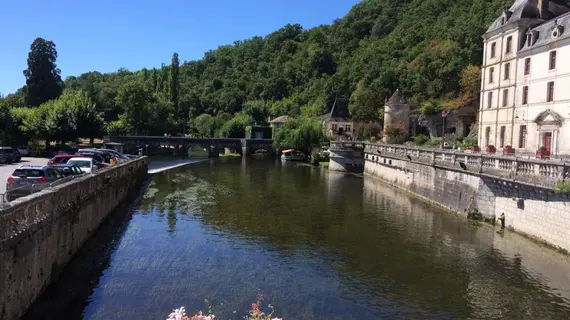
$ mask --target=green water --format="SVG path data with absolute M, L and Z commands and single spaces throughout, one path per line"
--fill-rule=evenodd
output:
M 155 175 L 132 211 L 120 213 L 104 226 L 100 235 L 88 244 L 62 275 L 62 280 L 50 288 L 30 312 L 27 319 L 165 319 L 172 308 L 183 306 L 192 311 L 202 308 L 204 298 L 209 299 L 219 319 L 241 319 L 258 293 L 264 293 L 267 302 L 275 306 L 277 315 L 286 319 L 570 319 L 570 259 L 518 236 L 488 227 L 478 227 L 463 219 L 437 209 L 372 179 L 334 173 L 309 167 L 264 160 L 221 159 L 192 164 L 182 169 Z

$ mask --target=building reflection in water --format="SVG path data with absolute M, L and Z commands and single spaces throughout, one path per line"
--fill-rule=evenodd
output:
M 420 237 L 431 243 L 429 247 L 436 256 L 443 251 L 456 253 L 461 260 L 458 272 L 467 273 L 470 279 L 464 295 L 473 311 L 470 319 L 493 319 L 506 318 L 521 319 L 532 310 L 541 314 L 548 314 L 548 310 L 543 310 L 547 300 L 570 311 L 570 258 L 542 245 L 516 234 L 486 225 L 480 226 L 412 197 L 403 191 L 396 189 L 370 177 L 366 177 L 364 181 L 363 198 L 366 206 L 371 207 L 392 224 L 401 226 L 401 230 L 415 238 Z

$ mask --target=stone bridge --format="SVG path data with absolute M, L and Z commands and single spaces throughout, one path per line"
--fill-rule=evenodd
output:
M 217 157 L 227 149 L 235 153 L 241 154 L 243 156 L 248 156 L 259 150 L 263 150 L 272 155 L 276 155 L 272 145 L 272 139 L 246 139 L 224 138 L 204 138 L 182 137 L 146 136 L 109 136 L 105 138 L 105 142 L 119 143 L 123 145 L 123 152 L 131 154 L 137 154 L 140 148 L 145 155 L 155 154 L 161 151 L 171 151 L 179 155 L 188 155 L 188 152 L 191 147 L 200 147 L 206 149 L 209 157 Z

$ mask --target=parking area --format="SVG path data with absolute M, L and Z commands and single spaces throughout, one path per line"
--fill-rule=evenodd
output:
M 5 193 L 6 187 L 6 183 L 9 176 L 13 173 L 15 169 L 23 165 L 46 165 L 49 158 L 42 158 L 22 157 L 21 161 L 17 163 L 9 164 L 0 164 L 0 194 Z

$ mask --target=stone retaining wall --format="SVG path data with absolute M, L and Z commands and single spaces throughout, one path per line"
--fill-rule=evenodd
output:
M 0 209 L 0 320 L 10 320 L 19 318 L 49 284 L 57 278 L 62 268 L 67 264 L 82 245 L 98 228 L 103 220 L 133 191 L 147 178 L 148 162 L 146 156 L 97 173 L 84 176 L 69 182 L 11 202 L 9 207 Z
M 570 195 L 557 194 L 550 188 L 477 173 L 457 168 L 449 168 L 433 164 L 424 164 L 410 159 L 406 160 L 386 154 L 366 153 L 364 169 L 365 174 L 378 178 L 392 185 L 405 190 L 466 217 L 470 213 L 481 214 L 483 218 L 494 221 L 504 213 L 506 227 L 565 251 L 570 251 L 570 238 L 567 233 L 570 228 Z

